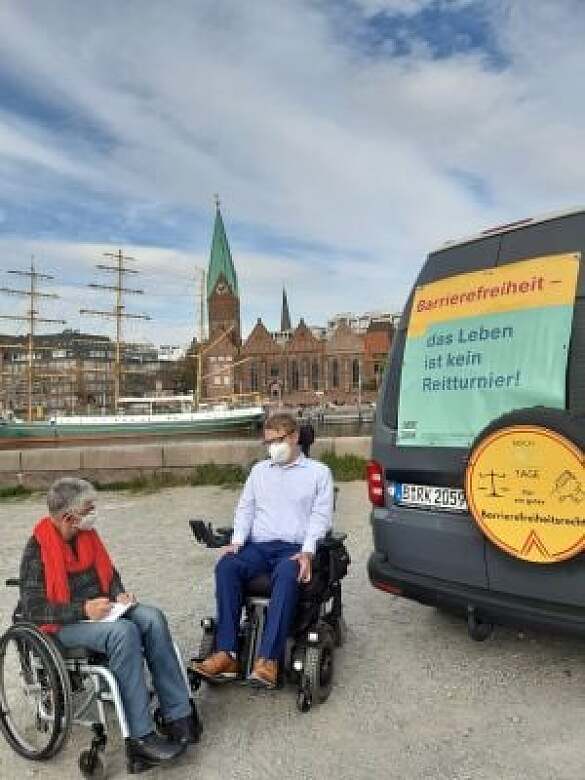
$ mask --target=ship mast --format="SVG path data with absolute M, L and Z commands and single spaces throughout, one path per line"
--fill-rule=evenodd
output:
M 32 422 L 32 402 L 34 379 L 34 357 L 36 349 L 34 345 L 35 333 L 35 327 L 37 323 L 65 324 L 66 320 L 46 318 L 39 316 L 38 299 L 55 299 L 59 298 L 58 294 L 41 292 L 38 288 L 38 281 L 54 280 L 53 276 L 41 273 L 35 269 L 33 255 L 31 259 L 30 270 L 26 271 L 14 270 L 9 270 L 8 273 L 29 279 L 29 289 L 17 289 L 4 287 L 0 288 L 1 293 L 29 298 L 29 308 L 25 316 L 5 315 L 0 315 L 0 319 L 4 320 L 24 322 L 28 322 L 27 351 L 28 355 L 27 374 L 27 421 Z M 4 347 L 23 348 L 19 345 L 0 345 Z
M 123 254 L 120 248 L 116 253 L 108 252 L 103 254 L 115 264 L 97 264 L 96 266 L 99 270 L 114 274 L 115 284 L 109 285 L 93 283 L 88 285 L 92 289 L 112 291 L 115 295 L 115 301 L 112 311 L 107 311 L 91 309 L 80 309 L 80 314 L 92 315 L 115 319 L 115 333 L 116 331 L 114 370 L 114 411 L 117 411 L 121 393 L 122 375 L 124 371 L 122 367 L 122 347 L 124 346 L 122 338 L 123 332 L 122 326 L 125 319 L 144 320 L 151 320 L 150 316 L 143 314 L 134 314 L 126 312 L 123 300 L 124 294 L 132 294 L 141 295 L 145 292 L 141 289 L 124 287 L 124 278 L 128 275 L 134 275 L 140 273 L 136 269 L 128 267 L 126 263 L 130 261 L 134 262 L 135 258 Z

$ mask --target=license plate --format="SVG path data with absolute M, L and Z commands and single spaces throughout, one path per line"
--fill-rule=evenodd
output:
M 430 486 L 406 483 L 398 483 L 395 488 L 395 500 L 398 504 L 425 507 L 435 509 L 457 511 L 467 511 L 467 505 L 464 491 L 462 489 L 446 487 Z

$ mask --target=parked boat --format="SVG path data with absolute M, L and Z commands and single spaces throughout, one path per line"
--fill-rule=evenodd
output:
M 214 408 L 190 412 L 106 415 L 86 416 L 59 416 L 43 421 L 26 422 L 13 419 L 0 419 L 0 439 L 5 443 L 11 440 L 17 441 L 25 439 L 48 440 L 56 440 L 146 436 L 184 435 L 235 430 L 252 429 L 260 426 L 264 418 L 264 409 L 259 406 L 229 408 Z

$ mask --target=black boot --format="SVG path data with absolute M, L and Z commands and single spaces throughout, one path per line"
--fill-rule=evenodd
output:
M 183 718 L 165 723 L 162 731 L 173 741 L 182 744 L 194 744 L 199 742 L 202 732 L 202 725 L 199 719 L 197 711 L 194 705 L 192 705 L 192 714 Z
M 153 732 L 141 738 L 129 738 L 126 743 L 127 767 L 129 773 L 136 773 L 148 768 L 174 759 L 181 755 L 186 748 L 186 743 L 170 742 Z

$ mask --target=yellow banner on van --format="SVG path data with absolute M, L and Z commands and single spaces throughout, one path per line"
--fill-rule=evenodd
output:
M 566 402 L 566 375 L 580 257 L 580 253 L 563 253 L 521 260 L 496 267 L 456 275 L 418 287 L 414 295 L 401 368 L 397 439 L 398 446 L 467 447 L 489 422 L 510 410 L 539 405 L 564 409 Z
M 472 453 L 466 472 L 466 494 L 470 512 L 486 536 L 501 549 L 519 559 L 535 563 L 550 564 L 566 560 L 585 550 L 585 473 L 584 456 L 578 447 L 559 433 L 537 426 L 519 426 L 501 428 L 485 438 Z
M 572 305 L 579 267 L 579 254 L 560 254 L 532 259 L 458 275 L 417 288 L 414 299 L 408 329 L 408 338 L 422 337 L 431 326 L 453 320 L 549 306 Z

